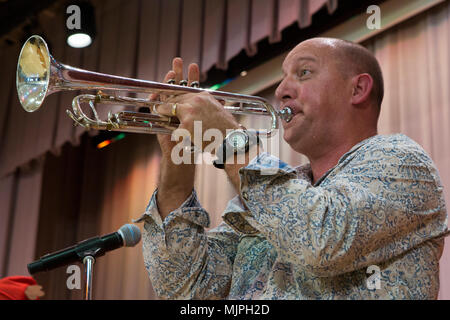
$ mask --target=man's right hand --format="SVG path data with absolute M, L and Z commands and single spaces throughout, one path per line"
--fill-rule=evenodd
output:
M 191 164 L 175 164 L 172 160 L 171 156 L 173 147 L 181 141 L 171 141 L 171 135 L 158 134 L 157 138 L 161 148 L 162 154 L 157 199 L 158 209 L 161 216 L 162 220 L 171 212 L 181 206 L 191 193 L 194 186 L 195 168 L 194 159 L 192 159 Z M 177 85 L 183 78 L 183 62 L 181 58 L 174 58 L 172 64 L 172 69 L 166 75 L 164 81 L 167 82 L 171 79 L 174 79 Z M 188 86 L 194 81 L 199 81 L 199 68 L 197 64 L 190 64 L 188 70 Z M 165 101 L 167 97 L 152 94 L 149 99 L 154 100 L 158 99 Z

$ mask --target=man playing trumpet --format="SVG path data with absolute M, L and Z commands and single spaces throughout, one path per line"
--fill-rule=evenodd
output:
M 282 107 L 290 107 L 293 112 L 292 121 L 283 122 L 285 140 L 294 150 L 307 156 L 311 163 L 297 168 L 292 168 L 264 151 L 251 134 L 242 129 L 231 114 L 208 93 L 188 94 L 166 99 L 167 104 L 159 106 L 157 110 L 160 114 L 179 117 L 181 127 L 194 134 L 194 121 L 201 121 L 203 130 L 216 129 L 229 139 L 228 129 L 245 138 L 229 154 L 217 149 L 224 161 L 223 168 L 239 194 L 229 202 L 223 216 L 224 223 L 205 233 L 204 228 L 209 226 L 209 215 L 198 202 L 194 188 L 195 164 L 173 164 L 170 153 L 176 143 L 167 135 L 158 135 L 162 153 L 160 181 L 143 216 L 138 221 L 144 221 L 143 245 L 145 264 L 156 293 L 162 298 L 175 299 L 436 299 L 439 291 L 439 260 L 442 254 L 447 224 L 447 215 L 439 175 L 431 159 L 419 145 L 403 134 L 383 136 L 377 134 L 377 124 L 383 93 L 383 81 L 380 68 L 374 56 L 362 46 L 338 39 L 314 38 L 302 42 L 288 54 L 282 66 L 284 76 L 275 93 Z M 181 59 L 176 58 L 165 80 L 173 79 L 177 85 L 183 79 Z M 198 66 L 189 65 L 188 84 L 199 80 Z M 236 163 L 233 158 L 240 154 L 254 154 L 258 157 L 245 157 L 245 163 Z M 368 270 L 376 270 L 374 285 L 370 284 Z M 260 173 L 267 168 L 276 168 L 271 175 Z

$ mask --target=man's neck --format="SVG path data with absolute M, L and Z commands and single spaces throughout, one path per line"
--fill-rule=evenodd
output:
M 349 140 L 345 142 L 337 144 L 335 148 L 327 148 L 327 151 L 321 154 L 314 156 L 309 156 L 310 164 L 312 172 L 313 181 L 311 182 L 314 184 L 329 170 L 335 166 L 336 166 L 340 158 L 346 153 L 354 146 L 360 142 L 364 140 L 377 134 L 376 131 L 369 134 L 355 138 Z

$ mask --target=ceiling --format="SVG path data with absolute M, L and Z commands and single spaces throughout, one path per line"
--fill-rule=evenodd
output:
M 27 22 L 32 22 L 34 17 L 36 17 L 38 13 L 54 4 L 58 2 L 63 2 L 63 0 L 0 0 L 0 38 L 8 34 L 13 31 L 17 27 L 26 25 Z

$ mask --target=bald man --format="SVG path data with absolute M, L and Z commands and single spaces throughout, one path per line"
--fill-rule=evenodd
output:
M 264 151 L 251 132 L 242 129 L 233 117 L 209 93 L 189 94 L 169 99 L 158 110 L 161 114 L 178 116 L 182 128 L 194 135 L 194 121 L 202 121 L 203 130 L 218 129 L 226 139 L 216 152 L 225 162 L 223 167 L 239 195 L 230 201 L 223 215 L 223 224 L 210 231 L 203 231 L 209 224 L 208 213 L 201 207 L 193 187 L 195 166 L 191 164 L 175 164 L 170 153 L 176 143 L 167 136 L 157 136 L 162 150 L 160 182 L 140 220 L 145 222 L 143 248 L 146 267 L 156 293 L 162 298 L 228 299 L 436 299 L 439 289 L 439 263 L 447 227 L 447 214 L 438 173 L 432 161 L 420 146 L 403 134 L 383 136 L 377 134 L 377 124 L 383 93 L 383 81 L 380 68 L 374 56 L 362 46 L 338 39 L 314 38 L 301 43 L 288 54 L 282 65 L 283 79 L 275 92 L 281 108 L 290 107 L 293 112 L 292 121 L 283 122 L 284 139 L 294 150 L 307 156 L 310 163 L 295 169 Z M 182 81 L 182 59 L 176 58 L 166 80 Z M 198 81 L 198 65 L 189 65 L 188 82 Z M 235 157 L 240 154 L 246 155 L 245 163 L 236 163 Z M 222 151 L 225 145 L 233 146 L 231 155 Z M 261 173 L 268 168 L 275 169 L 272 174 Z M 256 149 L 258 157 L 250 156 Z

